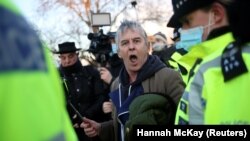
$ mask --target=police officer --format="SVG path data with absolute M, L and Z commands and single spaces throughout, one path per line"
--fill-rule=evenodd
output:
M 71 125 L 65 106 L 65 100 L 62 87 L 59 80 L 58 73 L 48 53 L 33 29 L 31 29 L 29 25 L 13 4 L 7 0 L 0 0 L 0 13 L 1 17 L 0 24 L 0 99 L 0 141 L 38 141 L 47 140 L 76 141 L 77 137 Z
M 99 72 L 95 68 L 95 67 L 90 65 L 86 66 L 82 66 L 82 65 L 78 57 L 77 51 L 81 50 L 76 47 L 74 42 L 65 42 L 58 45 L 59 51 L 53 53 L 59 54 L 61 64 L 59 69 L 65 88 L 65 93 L 67 97 L 68 109 L 69 114 L 76 131 L 79 139 L 82 141 L 90 140 L 84 133 L 82 129 L 78 128 L 82 120 L 82 116 L 92 118 L 101 122 L 102 121 L 108 120 L 108 115 L 104 114 L 102 110 L 102 105 L 105 100 L 108 100 L 108 96 L 105 92 L 104 88 L 104 84 L 100 78 Z M 81 117 L 79 114 L 76 113 L 81 113 Z
M 174 14 L 169 21 L 168 26 L 173 27 L 183 27 L 180 31 L 180 41 L 175 46 L 181 46 L 177 48 L 184 48 L 188 53 L 181 57 L 177 62 L 184 65 L 188 73 L 188 76 L 186 80 L 183 80 L 186 82 L 187 86 L 180 102 L 179 105 L 176 116 L 176 124 L 189 124 L 189 119 L 188 115 L 191 114 L 189 110 L 188 100 L 192 98 L 189 95 L 190 86 L 192 78 L 195 73 L 197 68 L 200 64 L 204 58 L 208 57 L 214 52 L 218 51 L 234 40 L 228 26 L 229 25 L 227 19 L 228 19 L 226 11 L 229 4 L 230 4 L 231 0 L 204 0 L 200 1 L 194 0 L 172 0 L 173 10 L 174 8 Z
M 209 58 L 204 60 L 201 65 L 197 72 L 191 85 L 189 96 L 190 97 L 189 102 L 190 107 L 189 110 L 190 124 L 250 124 L 250 112 L 248 108 L 250 106 L 249 101 L 250 96 L 249 93 L 249 86 L 250 76 L 249 72 L 250 68 L 250 48 L 249 44 L 250 40 L 249 34 L 250 34 L 249 22 L 247 21 L 250 17 L 248 13 L 248 9 L 250 1 L 246 0 L 236 0 L 230 5 L 228 15 L 231 28 L 236 41 L 229 44 L 221 51 L 213 53 Z

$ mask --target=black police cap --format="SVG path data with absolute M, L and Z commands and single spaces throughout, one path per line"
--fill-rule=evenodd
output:
M 174 13 L 170 19 L 167 25 L 169 27 L 171 27 L 176 28 L 181 26 L 181 23 L 179 22 L 180 18 L 198 9 L 209 5 L 216 1 L 217 0 L 172 0 L 172 4 Z

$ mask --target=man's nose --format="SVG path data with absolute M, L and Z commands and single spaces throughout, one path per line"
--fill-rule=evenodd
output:
M 135 48 L 135 44 L 132 42 L 130 42 L 129 45 L 129 49 L 134 49 Z
M 70 60 L 71 59 L 67 58 L 65 60 L 66 64 L 69 64 Z

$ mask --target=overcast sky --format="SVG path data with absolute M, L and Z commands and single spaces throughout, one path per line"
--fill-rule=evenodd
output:
M 34 5 L 36 0 L 12 0 L 22 12 L 24 15 L 25 16 L 28 18 L 30 18 L 32 15 L 32 11 L 35 10 L 33 6 L 31 5 Z

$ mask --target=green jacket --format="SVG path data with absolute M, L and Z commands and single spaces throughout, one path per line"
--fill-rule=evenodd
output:
M 125 126 L 125 140 L 127 141 L 131 141 L 132 137 L 133 125 L 169 125 L 174 124 L 174 120 L 176 108 L 176 104 L 172 101 L 172 99 L 161 94 L 154 93 L 150 93 L 148 94 L 144 94 L 134 99 L 129 108 L 129 114 L 130 112 L 129 119 Z

